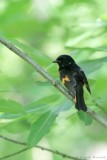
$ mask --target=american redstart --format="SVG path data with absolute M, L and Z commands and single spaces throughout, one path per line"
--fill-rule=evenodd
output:
M 53 62 L 53 63 L 57 63 L 59 66 L 59 71 L 60 79 L 65 86 L 73 95 L 74 100 L 75 102 L 75 106 L 77 110 L 83 110 L 85 112 L 87 111 L 87 107 L 84 100 L 84 93 L 83 86 L 85 85 L 89 93 L 91 93 L 89 85 L 85 74 L 82 69 L 78 66 L 71 56 L 67 55 L 61 55 L 54 61 Z

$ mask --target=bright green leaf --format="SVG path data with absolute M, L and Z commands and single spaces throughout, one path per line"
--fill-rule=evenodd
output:
M 73 104 L 70 100 L 66 99 L 65 98 L 65 102 L 62 103 L 57 106 L 53 111 L 54 113 L 59 114 L 61 112 L 63 112 L 69 110 L 73 105 Z
M 40 111 L 38 112 L 42 111 L 42 113 L 44 108 L 46 110 L 50 108 L 51 110 L 53 105 L 56 101 L 58 101 L 60 97 L 60 96 L 56 94 L 57 95 L 52 95 L 41 98 L 32 103 L 28 104 L 26 107 L 26 111 L 29 112 L 33 112 L 31 111 L 35 112 Z
M 84 121 L 85 125 L 90 125 L 91 124 L 93 120 L 92 117 L 90 117 L 87 113 L 82 111 L 78 111 L 78 115 L 81 120 Z
M 30 126 L 30 124 L 26 117 L 18 119 L 16 119 L 7 123 L 8 124 L 3 124 L 5 125 L 1 127 L 1 129 L 5 129 L 7 132 L 14 133 L 20 133 L 28 130 Z
M 35 146 L 41 139 L 42 137 L 46 135 L 49 131 L 55 120 L 56 116 L 53 112 L 48 112 L 46 113 L 39 118 L 38 117 L 37 121 L 34 122 L 31 128 L 31 131 L 28 138 L 28 145 L 30 148 Z
M 18 118 L 22 116 L 22 114 L 16 114 L 7 113 L 3 114 L 0 114 L 0 119 L 13 119 Z
M 25 111 L 22 105 L 19 103 L 15 101 L 11 100 L 6 100 L 2 99 L 1 101 L 0 99 L 0 112 L 11 113 L 17 114 L 18 113 L 24 113 Z
M 87 73 L 90 73 L 95 71 L 101 68 L 101 67 L 103 63 L 101 62 L 97 62 L 97 60 L 91 60 L 93 61 L 89 61 L 82 63 L 84 64 L 81 64 L 82 69 Z
M 18 47 L 33 58 L 33 60 L 37 61 L 39 64 L 45 67 L 46 67 L 50 64 L 52 64 L 52 62 L 51 58 L 50 58 L 45 54 L 42 53 L 35 48 L 32 47 L 23 43 L 16 40 L 12 40 L 12 43 Z
M 76 47 L 71 47 L 67 46 L 67 48 L 74 50 L 82 51 L 86 50 L 85 51 L 87 50 L 93 52 L 97 51 L 95 52 L 100 51 L 102 51 L 105 52 L 103 51 L 107 52 L 107 47 L 102 47 L 104 46 L 98 47 L 93 48 L 95 47 L 91 48 L 93 47 L 80 47 L 82 48 Z

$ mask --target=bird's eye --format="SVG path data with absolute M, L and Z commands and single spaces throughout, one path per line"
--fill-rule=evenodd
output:
M 60 58 L 59 61 L 62 62 L 63 62 L 63 58 Z
M 58 62 L 61 62 L 61 59 L 58 59 Z

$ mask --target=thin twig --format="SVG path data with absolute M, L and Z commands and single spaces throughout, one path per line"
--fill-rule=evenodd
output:
M 40 149 L 43 150 L 47 151 L 60 156 L 64 158 L 66 158 L 74 160 L 85 160 L 85 158 L 83 159 L 84 158 L 80 158 L 68 155 L 61 152 L 52 150 L 53 149 L 48 149 L 48 148 L 37 145 L 35 147 Z M 17 144 L 26 146 L 27 144 L 23 142 L 21 142 L 8 138 L 4 136 L 0 135 L 0 139 L 1 138 L 10 142 Z M 18 153 L 19 154 L 19 152 L 20 152 L 21 154 L 21 151 L 15 153 L 14 154 L 10 154 L 14 156 L 15 155 Z M 26 150 L 29 148 L 25 148 L 23 151 L 26 149 Z M 6 156 L 5 156 L 6 158 L 8 157 Z M 1 158 L 0 160 L 2 160 Z M 9 156 L 10 158 L 10 155 Z M 3 156 L 3 158 L 4 158 L 4 157 Z
M 96 99 L 92 99 L 93 103 L 99 108 L 107 115 L 107 111 L 96 101 L 94 100 Z
M 73 95 L 70 94 L 72 93 L 70 93 L 60 84 L 49 75 L 44 69 L 40 66 L 30 57 L 25 53 L 20 50 L 8 41 L 2 38 L 0 38 L 0 41 L 1 43 L 12 51 L 23 59 L 27 62 L 33 67 L 34 67 L 34 69 L 46 79 L 55 87 L 64 95 L 69 99 L 72 100 Z M 99 115 L 98 115 L 90 109 L 86 112 L 89 115 L 96 121 L 103 126 L 107 128 L 107 119 L 105 119 Z
M 21 153 L 29 149 L 27 148 L 25 148 L 21 150 L 11 154 L 5 156 L 0 158 L 0 160 L 2 160 L 12 157 Z

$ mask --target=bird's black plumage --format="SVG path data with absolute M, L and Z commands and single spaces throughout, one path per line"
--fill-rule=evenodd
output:
M 84 92 L 83 87 L 85 83 L 87 89 L 89 93 L 91 93 L 89 85 L 86 77 L 84 72 L 83 71 L 75 62 L 71 56 L 67 55 L 62 55 L 58 57 L 54 62 L 54 63 L 58 63 L 59 67 L 60 80 L 62 81 L 65 86 L 74 96 L 75 101 L 75 105 L 76 109 L 80 110 L 87 111 L 87 109 L 84 99 Z

